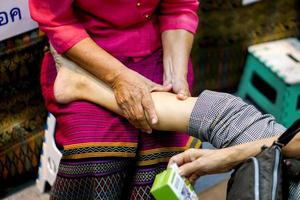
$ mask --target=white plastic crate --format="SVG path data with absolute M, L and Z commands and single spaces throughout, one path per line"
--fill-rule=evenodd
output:
M 257 58 L 281 78 L 286 83 L 291 85 L 295 84 L 300 83 L 300 41 L 296 38 L 289 38 L 255 45 L 249 47 L 249 52 L 253 54 Z
M 46 182 L 47 182 L 52 186 L 56 178 L 57 173 L 60 160 L 62 156 L 61 152 L 58 149 L 55 143 L 54 135 L 55 133 L 55 125 L 56 121 L 54 116 L 53 115 L 49 113 L 47 120 L 47 126 L 45 132 L 45 138 L 43 143 L 43 147 L 38 174 L 38 179 L 36 180 L 36 184 L 40 192 L 44 192 L 45 190 Z

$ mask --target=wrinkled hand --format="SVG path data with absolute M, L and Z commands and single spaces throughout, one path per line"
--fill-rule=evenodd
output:
M 235 153 L 233 149 L 229 148 L 212 150 L 206 149 L 189 149 L 184 152 L 174 156 L 169 160 L 169 165 L 176 163 L 179 167 L 181 175 L 187 177 L 192 183 L 196 180 L 201 176 L 208 174 L 220 173 L 229 171 L 237 164 L 234 160 Z
M 153 82 L 134 71 L 130 70 L 127 70 L 120 73 L 115 79 L 112 85 L 114 92 L 116 100 L 118 104 L 122 110 L 124 115 L 129 121 L 132 124 L 137 128 L 148 133 L 152 133 L 152 130 L 149 123 L 156 124 L 158 120 L 154 107 L 154 104 L 151 97 L 150 93 L 153 91 L 169 91 L 171 87 L 164 87 L 160 85 Z M 148 122 L 145 114 L 148 115 L 151 122 Z
M 191 96 L 186 76 L 186 72 L 174 72 L 176 71 L 171 64 L 165 63 L 164 66 L 164 78 L 163 85 L 166 86 L 171 87 L 174 93 L 177 94 L 177 98 L 180 100 L 185 100 L 186 98 Z

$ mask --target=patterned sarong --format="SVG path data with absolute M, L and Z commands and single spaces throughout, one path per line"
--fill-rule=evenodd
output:
M 56 116 L 56 141 L 59 147 L 61 147 L 63 155 L 59 168 L 57 178 L 51 192 L 51 199 L 114 199 L 151 199 L 150 191 L 155 175 L 165 169 L 167 163 L 170 157 L 191 147 L 199 148 L 201 142 L 182 133 L 168 132 L 154 132 L 150 135 L 139 131 L 129 124 L 126 119 L 90 102 L 82 101 L 78 101 L 65 105 L 59 104 L 55 102 L 53 92 L 53 85 L 56 75 L 55 63 L 49 52 L 45 56 L 42 67 L 41 78 L 42 90 L 46 105 L 48 110 Z M 139 61 L 135 61 L 131 58 L 119 58 L 125 65 L 157 83 L 162 83 L 163 78 L 162 50 L 159 50 L 151 55 Z M 191 64 L 189 64 L 189 71 L 188 80 L 191 86 L 192 81 Z

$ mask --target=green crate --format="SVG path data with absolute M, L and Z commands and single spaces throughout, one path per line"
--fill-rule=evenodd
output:
M 246 63 L 241 82 L 240 83 L 237 95 L 244 99 L 251 101 L 265 112 L 274 115 L 277 121 L 288 127 L 298 118 L 300 118 L 300 43 L 298 39 L 292 38 L 265 43 L 249 47 L 249 52 Z

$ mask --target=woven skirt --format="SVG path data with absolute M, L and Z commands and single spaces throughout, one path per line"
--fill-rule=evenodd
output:
M 183 151 L 191 147 L 200 148 L 201 141 L 188 136 L 184 133 L 166 132 L 155 131 L 151 134 L 143 133 L 132 126 L 126 119 L 111 112 L 106 109 L 92 103 L 84 101 L 76 101 L 69 104 L 59 104 L 55 101 L 53 91 L 53 86 L 56 75 L 56 70 L 54 61 L 50 53 L 46 53 L 43 61 L 41 73 L 41 79 L 42 91 L 47 108 L 56 118 L 56 133 L 55 137 L 57 144 L 61 149 L 63 156 L 60 163 L 56 180 L 51 190 L 51 199 L 110 199 L 114 200 L 121 199 L 151 199 L 150 190 L 156 174 L 164 170 L 170 157 Z M 161 84 L 163 79 L 162 50 L 158 50 L 151 55 L 137 61 L 131 58 L 117 58 L 129 68 L 136 71 L 155 82 Z M 193 77 L 192 72 L 192 67 L 190 62 L 189 67 L 188 81 L 191 86 Z

